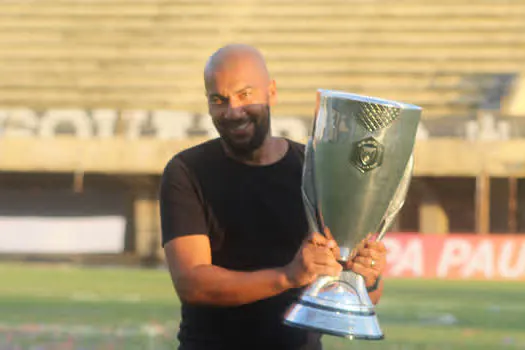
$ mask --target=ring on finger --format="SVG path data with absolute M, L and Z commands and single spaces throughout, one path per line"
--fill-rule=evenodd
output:
M 373 268 L 376 264 L 376 261 L 373 259 L 372 258 L 370 266 Z

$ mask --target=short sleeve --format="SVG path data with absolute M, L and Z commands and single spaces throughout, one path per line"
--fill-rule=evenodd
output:
M 208 234 L 208 230 L 202 198 L 197 180 L 196 179 L 182 160 L 175 156 L 168 164 L 164 170 L 161 180 L 159 199 L 161 221 L 162 241 L 162 246 L 174 238 L 184 236 L 196 234 Z

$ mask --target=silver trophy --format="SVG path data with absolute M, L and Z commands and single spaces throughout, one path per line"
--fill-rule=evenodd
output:
M 344 262 L 354 258 L 356 246 L 371 233 L 375 234 L 375 239 L 381 240 L 403 205 L 411 179 L 414 161 L 413 152 L 416 134 L 422 110 L 419 106 L 336 91 L 318 90 L 317 95 L 317 105 L 312 136 L 307 144 L 303 172 L 302 187 L 303 199 L 310 231 L 324 233 L 327 228 L 339 246 L 339 259 Z M 362 276 L 351 271 L 343 271 L 339 277 L 321 276 L 304 291 L 297 302 L 290 307 L 285 316 L 285 324 L 317 331 L 322 333 L 355 339 L 380 340 L 384 337 Z

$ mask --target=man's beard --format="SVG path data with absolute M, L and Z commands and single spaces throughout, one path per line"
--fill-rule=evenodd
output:
M 246 141 L 240 142 L 226 132 L 218 130 L 221 136 L 231 153 L 238 158 L 247 159 L 251 158 L 254 152 L 261 147 L 269 133 L 270 127 L 270 107 L 267 105 L 259 111 L 250 111 L 249 109 L 246 111 L 247 117 L 241 120 L 237 120 L 230 125 L 222 125 L 223 128 L 228 128 L 238 126 L 248 122 L 253 123 L 253 133 L 250 139 Z

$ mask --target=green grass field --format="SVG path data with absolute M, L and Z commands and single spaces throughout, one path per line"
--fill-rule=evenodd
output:
M 176 349 L 176 335 L 179 318 L 178 302 L 171 285 L 167 271 L 112 268 L 87 268 L 59 266 L 0 264 L 0 350 L 97 349 L 143 349 L 147 350 Z M 325 349 L 426 349 L 525 349 L 525 283 L 417 281 L 411 280 L 386 280 L 384 296 L 377 310 L 387 340 L 378 342 L 352 341 L 331 337 L 324 337 Z

